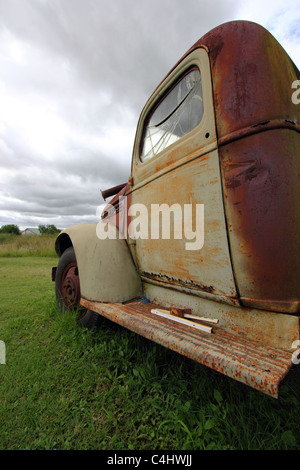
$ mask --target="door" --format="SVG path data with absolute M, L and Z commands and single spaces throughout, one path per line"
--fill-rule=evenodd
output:
M 138 125 L 133 153 L 132 170 L 133 183 L 130 210 L 131 220 L 130 226 L 131 243 L 135 244 L 135 255 L 138 268 L 144 282 L 156 283 L 204 296 L 232 302 L 237 296 L 232 269 L 227 237 L 215 124 L 209 58 L 205 49 L 199 48 L 189 54 L 178 64 L 161 84 L 149 100 L 142 112 Z

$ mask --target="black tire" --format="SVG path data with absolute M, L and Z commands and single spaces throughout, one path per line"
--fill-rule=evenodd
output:
M 59 260 L 56 272 L 55 281 L 55 292 L 58 305 L 62 313 L 67 312 L 75 312 L 77 321 L 78 324 L 87 328 L 92 329 L 98 327 L 100 318 L 98 314 L 90 310 L 84 308 L 80 306 L 81 291 L 80 290 L 80 282 L 78 268 L 75 253 L 72 246 L 64 251 Z

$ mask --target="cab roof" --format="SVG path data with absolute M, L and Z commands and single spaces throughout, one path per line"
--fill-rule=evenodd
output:
M 293 92 L 292 83 L 300 78 L 299 71 L 286 52 L 272 34 L 259 24 L 247 21 L 232 21 L 218 26 L 199 39 L 189 50 L 184 57 L 197 48 L 201 47 L 207 50 L 210 60 L 218 140 L 221 142 L 233 133 L 269 122 L 285 122 L 291 127 L 300 123 L 300 106 L 294 105 L 291 98 Z

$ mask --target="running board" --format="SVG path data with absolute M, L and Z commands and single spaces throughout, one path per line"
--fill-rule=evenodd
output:
M 197 329 L 190 325 L 178 322 L 165 316 L 156 315 L 150 311 L 163 308 L 150 302 L 134 301 L 125 304 L 93 302 L 82 299 L 80 303 L 84 307 L 98 313 L 110 320 L 140 335 L 221 373 L 275 398 L 278 398 L 278 388 L 280 383 L 292 366 L 292 353 L 229 333 L 223 329 L 213 326 L 211 333 Z

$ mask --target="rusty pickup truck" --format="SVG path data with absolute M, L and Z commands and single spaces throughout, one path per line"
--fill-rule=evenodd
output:
M 79 321 L 88 327 L 95 327 L 103 316 L 151 340 L 273 397 L 278 398 L 280 383 L 292 367 L 297 367 L 300 341 L 299 327 L 300 293 L 300 107 L 292 96 L 300 82 L 299 71 L 276 39 L 260 25 L 245 21 L 233 21 L 217 27 L 205 35 L 188 50 L 159 85 L 147 102 L 139 118 L 133 150 L 131 172 L 128 182 L 102 192 L 104 199 L 111 198 L 96 223 L 71 226 L 58 235 L 55 246 L 60 259 L 53 271 L 57 299 L 61 310 L 76 309 Z

